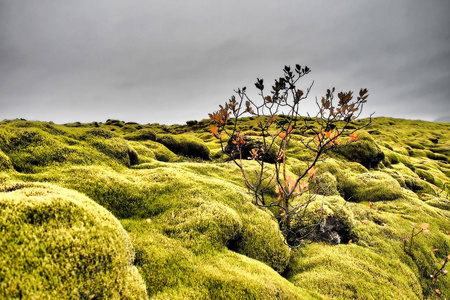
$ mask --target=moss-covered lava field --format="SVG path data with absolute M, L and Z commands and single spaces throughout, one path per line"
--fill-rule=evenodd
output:
M 74 123 L 61 125 L 23 120 L 0 121 L 0 298 L 5 299 L 421 299 L 450 298 L 450 262 L 442 268 L 450 254 L 450 124 L 376 117 L 370 126 L 359 132 L 361 139 L 345 147 L 335 147 L 317 166 L 317 175 L 326 186 L 310 206 L 311 215 L 319 211 L 339 225 L 328 229 L 336 238 L 332 241 L 306 241 L 300 248 L 290 249 L 285 243 L 272 211 L 255 206 L 245 186 L 238 168 L 222 154 L 218 140 L 211 134 L 208 121 L 189 121 L 187 125 L 138 124 L 112 120 L 102 123 Z M 288 151 L 287 165 L 293 174 L 304 166 L 304 151 L 294 138 L 309 132 L 294 132 Z M 253 118 L 245 118 L 247 136 L 255 135 Z M 420 226 L 429 227 L 410 241 L 413 226 L 417 233 Z

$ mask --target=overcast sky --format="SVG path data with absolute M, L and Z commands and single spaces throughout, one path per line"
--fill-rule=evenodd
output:
M 339 90 L 357 90 L 366 86 L 371 94 L 364 115 L 375 112 L 375 116 L 388 116 L 412 119 L 436 120 L 450 115 L 450 1 L 446 0 L 295 0 L 222 1 L 208 0 L 183 1 L 163 0 L 0 0 L 0 119 L 24 118 L 58 123 L 103 121 L 110 119 L 148 123 L 181 124 L 188 120 L 207 118 L 207 114 L 229 99 L 235 88 L 245 86 L 252 92 L 256 77 L 263 78 L 267 84 L 281 75 L 284 65 L 305 64 L 313 70 L 303 81 L 304 87 L 315 81 L 311 95 L 320 97 L 328 88 L 335 87 Z M 314 112 L 314 96 L 304 105 L 304 111 Z

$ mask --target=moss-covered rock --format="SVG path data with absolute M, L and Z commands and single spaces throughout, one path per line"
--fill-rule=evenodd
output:
M 179 157 L 165 146 L 164 145 L 157 142 L 151 141 L 141 141 L 140 144 L 143 145 L 152 152 L 156 160 L 163 162 L 175 162 L 179 160 Z
M 147 140 L 156 141 L 157 135 L 156 137 L 156 133 L 153 130 L 149 129 L 144 129 L 125 135 L 124 137 L 125 139 L 135 141 L 143 141 Z
M 89 199 L 75 192 L 44 184 L 22 183 L 5 183 L 0 186 L 0 226 L 1 230 L 0 273 L 0 297 L 6 299 L 18 298 L 61 299 L 81 298 L 138 299 L 146 299 L 145 284 L 133 264 L 134 253 L 128 236 L 118 221 L 107 211 Z
M 293 226 L 297 226 L 304 238 L 316 242 L 325 242 L 331 244 L 349 243 L 349 241 L 357 241 L 357 236 L 352 232 L 356 222 L 353 213 L 350 208 L 348 203 L 344 199 L 339 196 L 322 196 L 312 197 L 308 195 L 303 195 L 301 201 L 305 204 L 309 199 L 310 203 L 305 210 L 304 219 L 301 223 L 294 223 Z
M 380 172 L 372 172 L 370 173 L 366 173 L 354 175 L 338 177 L 338 188 L 342 197 L 348 201 L 356 202 L 367 201 L 379 201 L 394 200 L 400 198 L 402 195 L 401 186 L 396 180 L 389 176 Z
M 183 155 L 189 157 L 205 159 L 209 159 L 209 149 L 203 141 L 195 137 L 188 136 L 166 135 L 159 135 L 157 138 L 157 142 L 161 143 L 173 152 L 177 154 Z
M 125 140 L 121 138 L 112 138 L 108 139 L 93 139 L 88 141 L 94 148 L 108 156 L 118 161 L 128 167 L 139 163 L 138 154 L 132 149 L 129 146 Z
M 211 247 L 218 248 L 226 246 L 239 235 L 241 235 L 242 229 L 242 221 L 237 212 L 230 208 L 219 203 L 206 203 L 197 207 L 184 210 L 174 213 L 171 212 L 167 214 L 166 222 L 163 222 L 163 231 L 169 236 L 184 241 L 187 247 L 199 249 Z
M 113 138 L 118 137 L 118 135 L 108 130 L 100 128 L 95 128 L 93 129 L 89 129 L 84 131 L 81 136 L 81 139 L 85 140 L 86 139 L 100 137 L 100 138 L 109 139 Z
M 38 171 L 40 167 L 51 166 L 68 162 L 82 164 L 93 161 L 89 156 L 88 151 L 77 146 L 70 145 L 65 137 L 56 137 L 48 133 L 36 128 L 8 128 L 0 133 L 0 147 L 3 152 L 8 153 L 9 158 L 12 165 L 18 172 L 34 172 Z
M 135 239 L 136 257 L 136 264 L 147 284 L 148 295 L 156 299 L 274 299 L 278 298 L 289 299 L 313 299 L 314 292 L 307 291 L 300 287 L 296 287 L 264 263 L 226 249 L 218 251 L 206 247 L 201 255 L 194 249 L 187 247 L 184 242 L 167 236 L 154 229 L 153 220 L 122 220 L 123 225 Z
M 306 286 L 320 294 L 323 298 L 342 299 L 422 299 L 422 290 L 419 282 L 413 271 L 404 263 L 398 260 L 378 254 L 366 248 L 355 245 L 340 245 L 334 246 L 319 244 L 311 244 L 302 249 L 291 265 L 287 278 L 297 286 Z
M 338 193 L 337 186 L 337 181 L 336 177 L 329 172 L 319 172 L 317 176 L 313 179 L 309 181 L 309 190 L 315 194 L 324 195 L 326 196 L 339 194 Z
M 267 212 L 252 209 L 243 215 L 243 227 L 241 232 L 233 243 L 229 245 L 229 248 L 237 252 L 265 263 L 278 272 L 282 273 L 290 262 L 291 254 L 289 247 L 287 246 L 284 238 L 280 232 L 277 222 Z
M 355 162 L 362 164 L 365 168 L 371 169 L 376 168 L 381 161 L 385 158 L 385 154 L 376 143 L 372 137 L 368 134 L 361 133 L 360 138 L 355 142 L 350 143 L 346 145 L 338 146 L 333 147 L 333 151 L 343 156 L 350 161 Z

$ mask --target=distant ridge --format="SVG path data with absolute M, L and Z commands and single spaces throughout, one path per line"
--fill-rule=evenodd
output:
M 450 123 L 450 116 L 444 116 L 446 117 L 442 117 L 435 120 L 434 122 L 446 123 Z

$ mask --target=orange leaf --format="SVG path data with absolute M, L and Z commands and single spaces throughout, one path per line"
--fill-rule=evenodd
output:
M 312 168 L 308 170 L 308 176 L 311 178 L 315 177 L 316 173 L 317 170 L 313 167 Z
M 319 145 L 323 140 L 323 133 L 321 133 L 320 130 L 316 136 L 315 135 L 314 141 L 316 145 Z
M 286 134 L 285 132 L 281 132 L 278 134 L 278 138 L 279 137 L 283 139 L 285 138 Z
M 281 132 L 278 134 L 278 138 L 279 137 L 283 139 L 292 132 L 293 128 L 291 124 L 288 129 L 287 128 L 286 132 Z
M 210 127 L 210 129 L 212 133 L 216 138 L 220 139 L 222 136 L 222 135 L 218 133 L 218 129 L 215 125 L 211 124 Z
M 419 230 L 424 230 L 429 228 L 429 224 L 427 223 L 423 223 L 419 226 Z
M 358 135 L 354 132 L 355 133 L 351 133 L 349 137 L 349 141 L 352 142 L 358 140 L 360 138 L 359 135 Z
M 218 128 L 214 125 L 211 124 L 210 127 L 211 132 L 215 135 L 218 135 Z
M 304 182 L 300 182 L 300 186 L 301 192 L 305 192 L 309 184 L 307 181 L 302 181 Z

